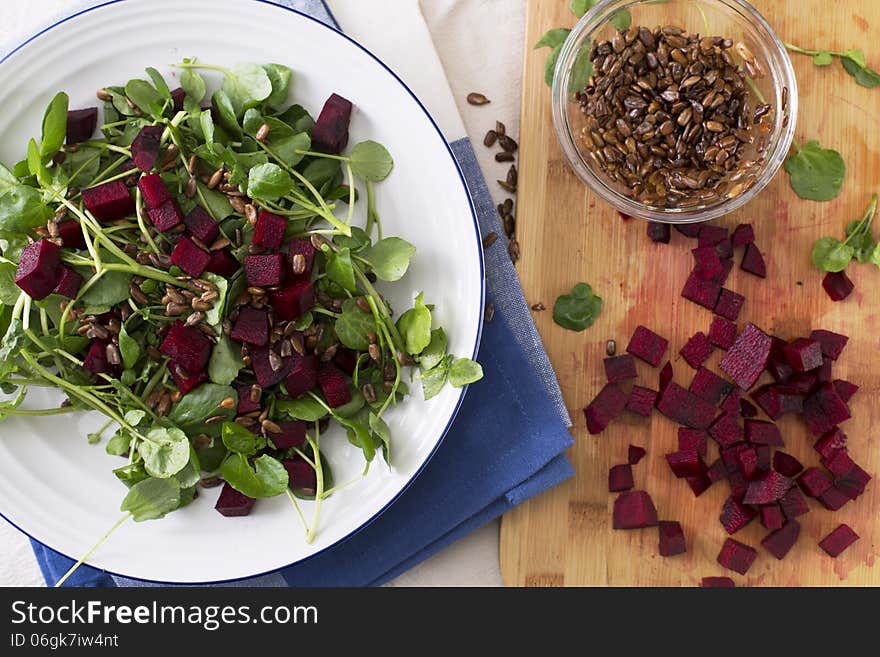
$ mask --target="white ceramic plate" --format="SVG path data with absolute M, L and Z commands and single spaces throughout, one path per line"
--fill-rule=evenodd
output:
M 279 62 L 295 70 L 291 96 L 315 114 L 332 91 L 351 99 L 357 108 L 352 120 L 350 145 L 371 137 L 387 146 L 396 161 L 392 175 L 378 187 L 377 201 L 387 235 L 400 235 L 419 249 L 408 274 L 390 295 L 393 308 L 405 308 L 422 289 L 450 338 L 450 352 L 474 358 L 479 341 L 483 303 L 483 270 L 478 228 L 464 181 L 443 136 L 419 101 L 389 69 L 355 42 L 304 15 L 254 0 L 188 0 L 125 0 L 91 9 L 61 22 L 29 41 L 0 63 L 0 160 L 10 166 L 23 157 L 29 137 L 38 135 L 43 108 L 58 89 L 69 92 L 72 108 L 96 105 L 94 90 L 144 75 L 145 66 L 156 66 L 174 86 L 174 63 L 193 55 L 206 62 L 229 66 L 241 62 Z M 408 400 L 387 416 L 394 437 L 392 469 L 377 459 L 366 478 L 332 496 L 324 504 L 319 532 L 313 544 L 306 545 L 302 526 L 285 496 L 259 501 L 250 517 L 225 518 L 212 509 L 219 489 L 203 490 L 196 503 L 159 521 L 125 524 L 89 560 L 92 565 L 126 576 L 164 582 L 192 583 L 235 579 L 270 571 L 311 557 L 356 532 L 385 509 L 417 475 L 438 446 L 462 400 L 463 391 L 449 388 L 426 403 L 416 383 Z M 119 504 L 126 491 L 110 471 L 122 461 L 104 453 L 104 444 L 88 445 L 85 435 L 103 420 L 95 414 L 56 416 L 38 420 L 13 418 L 0 423 L 0 512 L 17 527 L 61 553 L 78 557 L 120 517 Z M 362 456 L 336 428 L 323 440 L 337 483 L 357 477 L 364 466 Z M 61 396 L 33 391 L 26 406 L 57 405 Z M 305 513 L 310 517 L 311 503 L 305 502 Z

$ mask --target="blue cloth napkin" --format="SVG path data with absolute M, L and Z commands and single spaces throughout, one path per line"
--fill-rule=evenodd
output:
M 314 557 L 274 573 L 230 583 L 235 586 L 378 586 L 409 569 L 470 532 L 526 500 L 571 477 L 573 470 L 563 451 L 573 443 L 567 429 L 570 423 L 554 374 L 533 323 L 506 248 L 506 239 L 500 238 L 485 251 L 488 297 L 495 305 L 494 319 L 484 326 L 478 359 L 484 369 L 484 379 L 469 388 L 456 420 L 442 444 L 423 472 L 390 508 L 351 538 Z M 483 235 L 493 232 L 505 235 L 469 140 L 465 137 L 449 144 L 468 184 Z M 147 586 L 151 583 L 114 576 L 84 565 L 65 583 L 70 586 Z M 33 540 L 33 549 L 48 585 L 53 585 L 71 566 L 74 561 Z M 287 0 L 275 3 L 305 13 L 339 29 L 322 0 Z

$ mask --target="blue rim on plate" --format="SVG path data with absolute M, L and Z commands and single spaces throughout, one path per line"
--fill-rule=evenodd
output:
M 403 80 L 378 57 L 353 38 L 316 18 L 296 9 L 268 0 L 250 0 L 258 3 L 272 6 L 300 16 L 345 39 L 369 56 L 397 81 L 418 105 L 441 139 L 461 182 L 467 198 L 477 239 L 477 247 L 481 284 L 477 334 L 471 358 L 476 360 L 480 345 L 483 327 L 482 310 L 485 304 L 485 264 L 481 244 L 480 230 L 473 201 L 465 177 L 455 156 L 438 125 L 422 102 Z M 241 577 L 185 583 L 140 578 L 109 570 L 101 570 L 110 575 L 141 581 L 167 585 L 181 585 L 194 586 L 234 582 L 263 576 L 310 560 L 330 550 L 351 538 L 373 522 L 395 503 L 422 472 L 442 444 L 463 402 L 468 386 L 461 388 L 459 398 L 437 443 L 418 469 L 391 500 L 374 515 L 347 535 L 328 546 L 304 558 L 276 568 Z M 33 41 L 60 25 L 80 16 L 105 7 L 122 3 L 128 0 L 109 0 L 100 4 L 85 8 L 61 19 L 34 34 L 0 58 L 0 65 L 4 64 L 10 57 Z M 71 559 L 77 558 L 63 553 L 32 536 L 0 512 L 0 516 L 30 538 Z

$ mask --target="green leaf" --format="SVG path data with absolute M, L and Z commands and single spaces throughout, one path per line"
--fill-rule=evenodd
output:
M 123 363 L 125 369 L 130 369 L 134 368 L 142 353 L 142 348 L 139 342 L 129 335 L 123 324 L 118 337 L 118 344 Z
M 16 285 L 14 280 L 17 269 L 15 265 L 10 263 L 0 262 L 0 305 L 4 305 L 11 306 L 15 304 L 21 294 L 22 290 Z
M 203 272 L 201 278 L 211 283 L 217 288 L 218 294 L 218 298 L 214 301 L 211 309 L 205 312 L 205 321 L 208 325 L 216 327 L 221 324 L 227 300 L 227 292 L 229 283 L 227 279 L 216 274 L 208 272 Z
M 275 118 L 277 118 L 290 126 L 295 133 L 304 132 L 310 134 L 314 124 L 314 120 L 302 106 L 297 104 L 293 104 Z
M 247 496 L 256 499 L 272 497 L 284 492 L 288 485 L 288 472 L 279 461 L 267 455 L 263 455 L 254 461 L 255 469 L 249 464 L 247 458 L 240 454 L 230 454 L 221 466 L 221 475 L 232 487 Z
M 208 365 L 208 375 L 211 382 L 225 386 L 233 382 L 244 365 L 241 355 L 240 347 L 233 343 L 227 335 L 221 334 L 213 349 Z
M 480 364 L 468 358 L 455 358 L 449 369 L 448 378 L 450 384 L 454 387 L 458 388 L 476 382 L 483 378 L 483 371 Z
M 38 226 L 43 225 L 53 215 L 53 211 L 44 203 L 40 190 L 23 184 L 5 167 L 0 163 L 0 235 L 23 234 Z
M 545 83 L 549 86 L 552 86 L 556 66 L 562 47 L 561 45 L 553 49 L 553 50 L 545 63 L 544 76 Z
M 30 139 L 28 146 L 27 155 L 27 160 L 30 173 L 36 176 L 39 183 L 44 188 L 50 186 L 52 181 L 51 175 L 42 160 L 39 147 L 34 139 Z
M 73 187 L 77 187 L 88 186 L 95 178 L 99 170 L 101 149 L 81 145 L 77 151 L 66 151 L 64 160 L 60 167 L 68 177 L 68 184 Z
M 16 370 L 16 364 L 20 351 L 26 340 L 22 323 L 20 319 L 12 319 L 0 343 L 0 378 L 11 372 Z
M 355 226 L 351 226 L 351 235 L 348 236 L 340 234 L 333 237 L 333 242 L 339 246 L 349 248 L 352 253 L 356 253 L 361 252 L 368 248 L 371 244 L 371 239 L 362 228 Z M 364 257 L 363 252 L 360 256 Z
M 849 49 L 845 52 L 843 57 L 851 62 L 860 68 L 864 68 L 866 65 L 866 59 L 864 54 L 862 51 L 855 49 Z
M 173 423 L 186 431 L 200 431 L 204 425 L 204 421 L 213 416 L 233 417 L 237 403 L 237 392 L 229 386 L 210 383 L 204 383 L 187 394 L 173 406 L 168 418 Z M 220 407 L 221 402 L 230 397 L 236 402 L 229 410 Z
M 200 181 L 197 184 L 197 194 L 203 205 L 208 212 L 215 220 L 220 221 L 231 215 L 234 211 L 227 197 L 223 194 L 214 189 L 210 189 Z
M 377 182 L 386 178 L 390 173 L 393 167 L 393 160 L 385 147 L 375 141 L 367 140 L 356 145 L 351 152 L 351 165 L 354 175 L 365 181 Z
M 108 442 L 105 448 L 106 453 L 110 455 L 121 456 L 125 455 L 127 456 L 130 450 L 131 436 L 127 431 L 120 429 L 115 433 Z
M 299 399 L 289 400 L 277 400 L 275 406 L 276 410 L 286 414 L 295 419 L 303 420 L 309 422 L 313 422 L 321 419 L 327 415 L 327 410 L 321 403 L 310 396 L 305 396 Z
M 816 267 L 823 271 L 832 272 L 838 272 L 843 270 L 851 261 L 854 255 L 854 248 L 832 237 L 825 237 L 816 241 L 812 250 L 812 259 Z
M 104 274 L 98 283 L 89 288 L 81 298 L 83 305 L 87 307 L 112 307 L 129 299 L 130 295 L 130 287 L 132 276 L 129 272 L 111 271 Z
M 255 434 L 242 426 L 234 422 L 223 422 L 221 434 L 223 443 L 229 451 L 248 456 L 254 455 L 266 446 L 266 439 L 260 434 Z
M 298 331 L 303 331 L 307 328 L 312 325 L 314 321 L 314 316 L 310 310 L 302 315 L 296 320 L 294 322 L 294 329 Z
M 440 363 L 446 354 L 447 346 L 447 337 L 442 327 L 431 331 L 431 339 L 427 347 L 421 353 L 419 360 L 419 364 L 422 372 L 426 372 L 432 369 Z
M 236 65 L 225 77 L 221 88 L 228 96 L 238 116 L 247 108 L 255 106 L 261 101 L 265 100 L 272 92 L 272 84 L 266 71 L 260 66 L 250 63 Z
M 187 488 L 197 485 L 201 477 L 201 471 L 199 458 L 194 448 L 190 445 L 190 455 L 186 465 L 174 476 L 182 488 Z
M 453 357 L 449 355 L 445 355 L 437 365 L 427 372 L 424 372 L 420 378 L 422 383 L 424 399 L 428 400 L 437 395 L 443 388 L 447 380 L 449 371 Z
M 197 104 L 201 103 L 207 91 L 206 83 L 200 73 L 194 69 L 190 68 L 183 68 L 180 74 L 180 83 L 188 98 L 189 98 Z
M 113 474 L 126 486 L 130 488 L 140 482 L 150 478 L 143 466 L 142 462 L 138 461 L 113 470 Z
M 209 149 L 209 150 L 213 150 L 214 138 L 214 125 L 210 110 L 203 110 L 199 116 L 199 120 L 205 142 Z
M 368 418 L 369 428 L 379 440 L 383 446 L 386 462 L 390 464 L 391 431 L 386 422 L 381 417 L 370 411 Z
M 833 57 L 830 51 L 825 50 L 821 50 L 816 53 L 813 57 L 813 61 L 814 65 L 819 66 L 827 66 L 831 65 L 833 61 Z
M 590 285 L 583 283 L 579 283 L 574 286 L 569 294 L 559 296 L 554 304 L 553 319 L 559 326 L 575 331 L 582 331 L 591 326 L 602 310 L 602 299 L 594 294 Z
M 248 173 L 247 195 L 254 199 L 268 201 L 275 201 L 291 192 L 294 186 L 293 182 L 289 174 L 273 162 L 252 167 Z
M 847 56 L 841 59 L 841 64 L 848 74 L 853 77 L 859 85 L 869 88 L 877 87 L 880 83 L 880 75 L 864 63 L 864 55 L 857 51 L 847 51 Z M 856 53 L 861 56 L 861 60 L 855 58 L 849 53 Z
M 162 113 L 164 105 L 164 101 L 152 85 L 143 80 L 137 79 L 132 79 L 125 85 L 125 95 L 142 111 L 154 117 L 159 117 Z
M 571 70 L 568 90 L 569 94 L 573 94 L 586 88 L 593 73 L 593 66 L 590 57 L 589 48 L 581 48 L 575 58 Z
M 401 238 L 395 237 L 389 237 L 381 240 L 363 252 L 362 256 L 368 263 L 378 278 L 384 281 L 397 281 L 405 275 L 411 260 L 416 251 L 416 247 Z
M 67 93 L 59 92 L 50 102 L 45 111 L 42 124 L 42 132 L 40 150 L 43 162 L 47 163 L 62 146 L 65 140 L 67 128 L 68 98 Z
M 180 471 L 186 464 L 189 459 L 189 442 L 185 433 L 176 427 L 155 427 L 147 433 L 148 440 L 141 440 L 138 444 L 138 451 L 143 459 L 145 469 L 151 476 L 159 478 L 168 478 Z
M 375 319 L 371 313 L 366 313 L 361 310 L 354 299 L 349 298 L 343 302 L 341 315 L 336 320 L 334 325 L 335 333 L 342 344 L 350 349 L 358 351 L 364 351 L 368 349 L 369 345 L 368 333 L 377 331 Z
M 369 427 L 362 422 L 353 419 L 351 420 L 339 420 L 346 429 L 347 438 L 352 445 L 359 447 L 362 451 L 366 462 L 371 463 L 375 456 L 375 442 L 370 432 Z M 364 421 L 368 422 L 367 417 Z
M 269 107 L 277 108 L 285 104 L 287 100 L 290 83 L 292 75 L 292 71 L 289 67 L 278 64 L 271 63 L 269 64 L 264 64 L 263 68 L 266 72 L 271 84 L 271 92 L 266 101 Z
M 174 479 L 150 477 L 133 485 L 122 502 L 120 509 L 132 514 L 132 519 L 137 522 L 160 519 L 180 506 L 180 483 Z
M 329 279 L 343 288 L 353 293 L 358 292 L 357 288 L 354 271 L 351 260 L 350 251 L 348 248 L 341 248 L 336 251 L 331 251 L 326 254 L 327 258 L 326 273 Z
M 846 165 L 840 154 L 833 150 L 821 148 L 818 141 L 813 140 L 807 143 L 798 151 L 787 159 L 785 163 L 785 170 L 789 174 L 791 186 L 798 196 L 807 200 L 827 201 L 836 197 L 840 192 L 846 172 Z
M 236 140 L 240 140 L 242 135 L 242 129 L 238 122 L 233 106 L 227 95 L 222 89 L 218 89 L 212 96 L 212 108 L 217 114 L 218 123 Z
M 535 50 L 542 47 L 548 47 L 554 49 L 561 45 L 562 45 L 571 31 L 570 29 L 562 28 L 557 28 L 548 30 L 534 46 Z
M 610 21 L 615 28 L 620 31 L 624 31 L 629 29 L 632 23 L 632 17 L 629 11 L 624 9 L 617 12 L 611 17 Z
M 862 222 L 856 220 L 847 225 L 846 234 L 848 238 L 848 243 L 853 249 L 855 258 L 858 262 L 863 264 L 870 261 L 871 254 L 875 245 L 869 226 L 865 230 Z
M 129 425 L 137 427 L 146 416 L 146 412 L 141 409 L 131 409 L 124 414 L 124 419 Z
M 869 262 L 876 265 L 880 268 L 880 242 L 874 248 L 869 257 Z
M 297 151 L 308 151 L 311 147 L 311 139 L 307 133 L 301 131 L 301 133 L 285 136 L 278 139 L 272 139 L 270 146 L 272 151 L 278 158 L 289 166 L 294 167 L 305 157 Z M 270 123 L 277 123 L 276 119 L 269 119 Z
M 406 311 L 398 320 L 396 326 L 404 340 L 407 352 L 411 355 L 418 355 L 431 343 L 431 314 L 423 300 L 423 293 L 419 293 L 415 300 L 414 307 Z
M 596 4 L 596 0 L 569 0 L 569 7 L 572 12 L 577 18 L 581 18 L 586 12 Z
M 148 67 L 145 69 L 159 95 L 167 100 L 171 100 L 172 98 L 170 89 L 161 73 L 153 67 Z

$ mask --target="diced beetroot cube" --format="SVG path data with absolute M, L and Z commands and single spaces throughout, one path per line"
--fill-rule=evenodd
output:
M 294 356 L 281 358 L 281 366 L 277 370 L 273 366 L 274 362 L 277 367 L 278 360 L 275 358 L 270 359 L 269 355 L 270 349 L 267 347 L 260 347 L 254 346 L 250 350 L 253 371 L 258 384 L 264 389 L 268 388 L 278 383 L 286 377 L 291 371 L 295 364 L 295 360 Z
M 675 230 L 681 234 L 689 238 L 696 238 L 700 235 L 701 225 L 698 223 L 693 223 L 689 224 L 678 224 L 674 225 Z
M 778 428 L 774 423 L 760 420 L 746 419 L 744 423 L 745 438 L 748 442 L 753 443 L 780 447 L 784 446 L 784 441 Z
M 190 326 L 185 326 L 183 322 L 176 321 L 168 332 L 160 347 L 160 352 L 182 367 L 190 374 L 196 374 L 202 372 L 207 364 L 212 350 L 212 344 L 209 338 L 198 329 Z
M 852 469 L 844 475 L 841 479 L 844 479 L 857 489 L 859 495 L 863 493 L 867 485 L 872 478 L 869 474 L 858 465 L 854 465 Z M 840 480 L 835 484 L 840 488 Z
M 743 442 L 741 442 L 725 448 L 721 448 L 720 453 L 721 457 L 724 462 L 728 472 L 732 474 L 732 473 L 741 471 L 738 456 L 739 452 L 750 448 L 752 446 Z
M 285 218 L 267 211 L 265 209 L 261 209 L 256 222 L 253 238 L 253 244 L 269 249 L 274 250 L 279 249 L 283 240 L 287 222 Z
M 679 522 L 675 521 L 662 521 L 658 523 L 659 533 L 659 551 L 660 555 L 666 557 L 681 554 L 687 551 L 683 530 Z
M 334 358 L 334 363 L 344 372 L 349 376 L 352 376 L 357 366 L 357 353 L 349 349 L 339 348 Z
M 662 392 L 668 385 L 672 380 L 674 375 L 672 366 L 670 361 L 667 361 L 661 370 L 659 374 L 659 391 Z
M 111 222 L 135 213 L 135 203 L 128 188 L 122 180 L 117 180 L 82 190 L 82 199 L 85 206 L 100 222 Z
M 663 390 L 658 399 L 657 406 L 658 410 L 669 418 L 685 426 L 698 429 L 705 429 L 710 425 L 715 415 L 715 407 L 711 404 L 700 398 L 693 393 L 672 382 Z
M 638 377 L 634 358 L 628 354 L 603 359 L 604 361 L 604 367 L 608 383 L 618 383 Z
M 787 383 L 794 374 L 794 371 L 787 362 L 784 353 L 784 349 L 787 344 L 785 341 L 775 336 L 771 337 L 771 351 L 766 368 L 777 383 Z
M 231 338 L 239 342 L 246 343 L 258 346 L 264 346 L 268 343 L 269 337 L 269 330 L 268 311 L 263 309 L 257 309 L 249 306 L 245 306 L 240 309 L 239 315 L 230 334 Z
M 700 430 L 692 429 L 684 427 L 678 427 L 678 450 L 683 451 L 696 450 L 700 457 L 705 458 L 707 455 L 707 432 Z
M 728 538 L 723 545 L 721 550 L 717 558 L 718 563 L 724 567 L 740 574 L 745 575 L 757 557 L 757 551 L 746 545 L 732 539 Z
M 290 371 L 285 381 L 285 387 L 289 396 L 296 398 L 303 395 L 317 385 L 317 358 L 312 354 L 308 354 L 301 356 L 295 353 L 292 357 L 293 363 Z
M 781 401 L 779 397 L 779 387 L 771 385 L 766 385 L 757 389 L 751 396 L 758 405 L 771 419 L 776 420 L 780 418 L 783 414 L 783 410 Z
M 694 271 L 689 276 L 681 293 L 681 296 L 693 302 L 710 310 L 714 310 L 721 291 L 721 284 L 711 280 L 704 280 L 699 272 Z
M 773 467 L 776 471 L 785 476 L 790 478 L 794 478 L 803 470 L 803 466 L 800 461 L 793 456 L 781 451 L 776 451 L 773 456 Z
M 770 471 L 764 475 L 751 481 L 748 485 L 747 491 L 743 501 L 744 504 L 755 505 L 768 504 L 779 501 L 791 488 L 793 484 L 792 480 L 774 471 Z
M 710 280 L 724 272 L 721 260 L 716 250 L 713 246 L 697 247 L 691 251 L 695 262 L 694 273 L 704 280 Z
M 730 392 L 732 387 L 730 383 L 723 379 L 713 372 L 704 367 L 700 366 L 690 384 L 689 390 L 703 399 L 713 404 L 718 404 L 721 399 Z M 737 404 L 736 413 L 739 413 L 738 402 Z
M 172 99 L 174 112 L 177 112 L 183 110 L 184 102 L 186 94 L 184 89 L 180 87 L 170 91 Z
M 751 224 L 739 224 L 733 233 L 730 239 L 733 247 L 737 248 L 751 244 L 755 241 L 755 237 L 753 227 Z
M 849 497 L 834 486 L 832 486 L 819 495 L 818 499 L 826 509 L 833 511 L 837 511 L 850 501 Z
M 167 365 L 180 392 L 185 395 L 202 383 L 208 380 L 208 375 L 203 371 L 191 374 L 173 361 Z
M 233 276 L 240 268 L 240 264 L 228 249 L 221 249 L 211 252 L 209 262 L 205 270 L 226 278 Z
M 237 415 L 243 415 L 261 409 L 261 404 L 259 400 L 253 402 L 251 398 L 252 386 L 250 385 L 237 386 L 237 395 L 238 399 L 237 408 Z
M 98 340 L 90 342 L 89 349 L 83 362 L 83 368 L 95 374 L 108 374 L 112 373 L 112 368 L 107 359 L 106 354 L 106 343 Z
M 698 242 L 700 246 L 713 246 L 718 244 L 727 239 L 728 239 L 729 233 L 728 229 L 724 227 L 711 225 L 707 224 L 703 224 L 700 229 L 698 237 Z
M 865 487 L 861 479 L 852 477 L 848 474 L 847 476 L 839 477 L 834 480 L 834 486 L 851 500 L 855 500 L 864 493 Z M 857 465 L 855 465 L 852 472 L 856 472 L 861 473 L 869 482 L 870 476 L 862 469 Z
M 698 369 L 709 357 L 713 351 L 713 347 L 704 333 L 698 332 L 691 337 L 680 351 L 682 356 L 691 367 Z
M 263 287 L 277 286 L 282 284 L 284 277 L 284 257 L 280 254 L 270 254 L 268 255 L 251 255 L 246 257 L 244 265 L 248 286 Z
M 715 245 L 716 251 L 722 260 L 723 261 L 732 260 L 733 254 L 733 248 L 730 239 L 725 239 Z
M 725 350 L 730 348 L 735 342 L 737 335 L 737 329 L 736 324 L 718 315 L 715 315 L 710 326 L 708 336 L 710 342 L 715 346 Z
M 628 450 L 628 461 L 630 465 L 634 465 L 641 461 L 646 454 L 646 450 L 642 447 L 633 445 L 629 445 Z
M 646 491 L 629 491 L 621 494 L 615 500 L 613 510 L 613 529 L 634 529 L 654 526 L 658 524 L 657 512 L 651 498 Z
M 770 447 L 765 445 L 754 446 L 757 456 L 757 471 L 761 474 L 767 473 L 771 468 L 771 455 L 772 451 Z
M 846 451 L 847 438 L 846 434 L 839 429 L 839 427 L 835 427 L 824 434 L 815 442 L 813 447 L 820 455 L 824 459 L 831 459 L 837 451 L 841 450 Z
M 760 508 L 761 524 L 766 528 L 772 530 L 780 529 L 785 524 L 785 517 L 777 503 L 772 505 L 765 505 Z
M 797 372 L 805 372 L 821 366 L 823 361 L 822 356 L 822 350 L 819 342 L 811 339 L 803 338 L 798 338 L 783 348 L 786 359 L 790 366 Z
M 839 379 L 833 381 L 834 387 L 838 394 L 844 401 L 848 403 L 854 394 L 859 390 L 859 386 L 848 381 Z
M 282 431 L 279 433 L 273 433 L 268 435 L 275 447 L 279 449 L 284 449 L 294 447 L 300 447 L 306 442 L 306 422 L 299 420 L 294 421 L 278 422 L 278 426 Z
M 62 241 L 62 245 L 66 248 L 77 249 L 82 249 L 86 247 L 85 239 L 80 224 L 74 220 L 66 220 L 57 224 L 59 235 Z
M 789 413 L 801 413 L 803 409 L 804 395 L 801 391 L 794 387 L 786 386 L 776 386 L 776 400 L 777 406 L 781 415 Z
M 804 401 L 803 417 L 808 427 L 815 436 L 821 435 L 852 416 L 851 415 L 848 406 L 837 393 L 832 383 L 826 382 L 812 395 Z
M 148 173 L 153 169 L 159 156 L 160 142 L 164 127 L 160 125 L 145 125 L 140 131 L 134 139 L 131 145 L 132 159 L 137 167 L 143 172 Z
M 148 209 L 147 213 L 153 226 L 160 232 L 166 232 L 183 222 L 183 217 L 180 209 L 176 201 L 172 199 L 155 208 Z
M 736 321 L 739 315 L 745 301 L 745 297 L 737 293 L 722 287 L 714 309 L 715 313 L 731 321 Z
M 611 466 L 608 476 L 608 488 L 609 492 L 619 492 L 628 490 L 634 487 L 632 468 L 629 463 Z
M 157 172 L 152 174 L 144 175 L 139 178 L 137 185 L 148 208 L 157 208 L 172 199 L 171 194 L 161 176 Z
M 730 485 L 731 493 L 731 497 L 741 502 L 745 496 L 748 486 L 745 478 L 739 470 L 737 470 L 728 474 L 728 481 Z
M 761 278 L 766 278 L 767 274 L 767 270 L 765 260 L 758 247 L 753 244 L 748 244 L 744 253 L 740 266 L 742 270 Z
M 626 349 L 627 353 L 631 354 L 641 359 L 654 367 L 659 365 L 668 346 L 668 341 L 647 328 L 643 326 L 638 326 L 635 330 L 633 335 Z
M 78 110 L 69 110 L 67 115 L 66 144 L 72 144 L 87 141 L 93 136 L 97 125 L 97 107 L 92 107 Z
M 690 449 L 666 454 L 665 457 L 673 473 L 677 478 L 694 477 L 704 473 L 706 469 L 705 465 L 696 449 Z
M 813 330 L 810 335 L 810 339 L 817 341 L 820 345 L 822 354 L 836 361 L 845 347 L 849 339 L 847 336 L 830 331 L 821 330 Z
M 831 382 L 832 378 L 833 360 L 827 357 L 823 356 L 821 365 L 810 372 L 801 374 L 796 376 L 805 376 L 814 373 L 816 382 L 819 383 Z
M 742 416 L 742 408 L 741 404 L 740 393 L 738 389 L 733 389 L 724 399 L 719 408 L 724 411 L 735 416 Z
M 721 262 L 722 264 L 722 272 L 710 279 L 710 282 L 722 286 L 725 284 L 734 266 L 732 258 L 722 258 Z M 716 251 L 718 248 L 716 245 Z
M 58 284 L 61 275 L 60 262 L 60 246 L 43 238 L 25 247 L 22 252 L 15 277 L 15 284 L 34 300 L 40 300 L 51 294 Z
M 257 500 L 248 497 L 233 488 L 228 482 L 224 482 L 220 495 L 214 507 L 218 512 L 227 517 L 248 516 Z
M 715 482 L 727 478 L 727 469 L 722 459 L 720 457 L 708 467 L 707 476 L 710 481 L 714 483 Z
M 809 512 L 809 507 L 800 489 L 796 486 L 792 486 L 792 488 L 779 500 L 779 504 L 786 518 L 791 519 L 805 514 Z
M 615 384 L 606 384 L 594 399 L 583 410 L 589 433 L 594 434 L 601 433 L 613 419 L 619 415 L 624 409 L 629 397 Z
M 300 457 L 282 460 L 282 464 L 288 472 L 289 484 L 290 488 L 302 491 L 307 494 L 311 495 L 315 493 L 317 489 L 317 475 L 315 470 L 310 464 Z
M 83 282 L 82 276 L 73 270 L 62 265 L 59 269 L 60 273 L 58 282 L 53 292 L 71 299 L 75 298 Z
M 656 391 L 636 385 L 632 389 L 629 398 L 625 409 L 645 417 L 650 417 L 658 394 Z
M 647 228 L 647 236 L 655 243 L 660 243 L 669 244 L 671 237 L 671 230 L 669 224 L 658 222 L 649 222 Z
M 743 429 L 739 423 L 738 417 L 729 413 L 724 413 L 714 420 L 708 428 L 709 435 L 723 448 L 728 447 L 742 440 L 743 436 Z
M 288 248 L 288 258 L 291 264 L 295 255 L 303 255 L 305 262 L 305 271 L 301 276 L 309 280 L 313 266 L 315 254 L 315 248 L 309 240 L 295 238 L 290 240 Z
M 319 385 L 328 405 L 333 408 L 343 405 L 351 401 L 351 392 L 343 374 L 333 365 L 329 363 L 324 363 L 319 367 L 317 376 Z
M 708 476 L 706 472 L 696 477 L 686 477 L 685 479 L 694 494 L 695 497 L 698 497 L 704 492 L 710 488 L 713 482 Z
M 723 504 L 720 521 L 726 532 L 732 535 L 747 525 L 757 516 L 758 512 L 753 508 L 742 504 L 733 496 L 729 496 Z
M 735 588 L 735 582 L 728 577 L 703 577 L 701 581 L 701 588 Z
M 822 281 L 822 285 L 829 297 L 836 302 L 846 299 L 854 289 L 854 285 L 844 271 L 834 273 L 830 272 L 826 274 Z
M 823 470 L 817 467 L 809 467 L 797 479 L 798 484 L 805 494 L 811 497 L 818 497 L 834 485 L 830 476 Z
M 819 546 L 830 556 L 834 558 L 838 556 L 851 545 L 860 538 L 847 524 L 841 524 L 827 536 L 819 542 Z
M 828 458 L 823 457 L 820 459 L 823 465 L 836 477 L 841 477 L 845 475 L 852 469 L 855 464 L 849 456 L 846 450 L 837 450 Z
M 352 109 L 352 102 L 334 93 L 326 101 L 312 130 L 312 148 L 320 152 L 335 154 L 340 154 L 348 142 L 350 118 Z
M 765 549 L 778 559 L 782 560 L 788 553 L 797 541 L 800 533 L 800 527 L 799 522 L 789 519 L 782 528 L 776 530 L 767 535 L 761 542 Z
M 205 245 L 210 246 L 217 238 L 220 232 L 219 225 L 205 209 L 198 205 L 195 205 L 182 220 L 191 235 L 199 240 Z
M 755 479 L 758 471 L 758 456 L 755 448 L 747 448 L 737 452 L 737 458 L 740 471 L 747 482 Z
M 769 336 L 752 323 L 748 322 L 734 344 L 721 360 L 720 367 L 742 390 L 747 390 L 753 386 L 765 368 L 770 354 L 771 340 Z
M 197 246 L 188 238 L 184 236 L 179 240 L 172 253 L 171 258 L 172 263 L 180 268 L 190 276 L 197 277 L 201 275 L 207 266 L 210 260 L 210 256 L 208 253 Z

